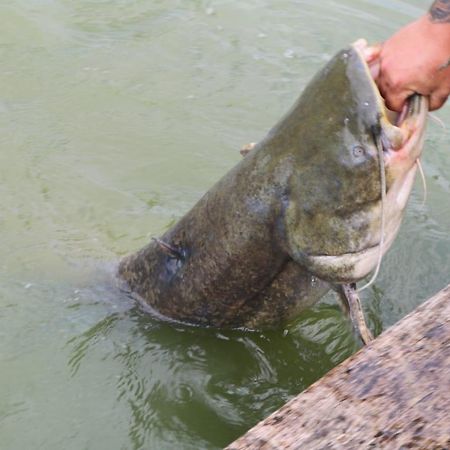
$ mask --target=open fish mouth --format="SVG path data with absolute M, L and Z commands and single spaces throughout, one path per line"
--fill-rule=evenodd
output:
M 378 202 L 374 203 L 369 214 L 373 225 L 364 246 L 341 254 L 310 255 L 309 260 L 310 268 L 313 272 L 321 274 L 333 274 L 327 278 L 335 282 L 354 282 L 362 279 L 374 270 L 378 271 L 382 257 L 392 244 L 399 230 L 404 212 L 414 181 L 418 160 L 421 156 L 428 111 L 428 98 L 415 94 L 408 99 L 400 113 L 388 110 L 372 75 L 371 65 L 377 62 L 373 51 L 365 41 L 361 40 L 352 45 L 363 63 L 376 101 L 375 107 L 379 115 L 379 128 L 372 133 L 379 151 L 381 187 L 382 192 Z
M 392 111 L 387 108 L 378 88 L 373 78 L 377 71 L 375 67 L 379 66 L 379 54 L 380 50 L 369 46 L 365 40 L 360 39 L 352 45 L 362 60 L 366 69 L 368 77 L 372 80 L 372 87 L 378 101 L 378 107 L 381 112 L 380 123 L 380 139 L 384 154 L 384 161 L 387 169 L 393 166 L 400 165 L 398 169 L 394 169 L 396 174 L 412 168 L 421 154 L 424 134 L 428 110 L 428 99 L 418 94 L 413 95 L 407 99 L 400 113 Z
M 421 155 L 423 140 L 428 109 L 428 99 L 418 94 L 415 94 L 409 97 L 400 113 L 395 113 L 385 108 L 386 114 L 384 120 L 381 121 L 381 128 L 380 139 L 384 154 L 386 170 L 392 170 L 391 178 L 415 167 L 416 162 Z

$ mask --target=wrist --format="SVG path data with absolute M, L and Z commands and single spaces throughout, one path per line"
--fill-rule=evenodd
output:
M 429 42 L 433 42 L 433 46 L 441 52 L 448 51 L 448 58 L 450 58 L 450 22 L 439 22 L 433 21 L 433 18 L 430 12 L 418 19 L 416 23 L 419 34 L 419 36 L 422 41 L 425 40 Z
M 435 18 L 431 12 L 428 12 L 416 21 L 421 25 L 419 25 L 423 30 L 432 34 L 441 34 L 446 36 L 450 35 L 450 21 L 447 22 L 443 21 L 436 21 Z

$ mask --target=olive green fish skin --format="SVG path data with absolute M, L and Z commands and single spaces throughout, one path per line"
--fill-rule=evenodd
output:
M 179 258 L 167 253 L 154 241 L 140 251 L 123 259 L 119 267 L 119 276 L 126 281 L 128 288 L 157 312 L 170 319 L 207 326 L 260 328 L 278 326 L 296 317 L 298 313 L 318 301 L 329 289 L 329 282 L 351 278 L 352 266 L 322 267 L 309 258 L 315 255 L 337 255 L 360 250 L 371 244 L 372 229 L 377 226 L 370 213 L 373 203 L 380 201 L 380 180 L 378 155 L 374 139 L 380 128 L 380 113 L 375 94 L 364 67 L 355 50 L 351 48 L 337 54 L 330 62 L 309 84 L 291 110 L 246 157 L 205 194 L 203 198 L 173 227 L 161 237 L 162 241 L 178 250 Z
M 380 229 L 380 223 L 372 213 L 373 208 L 380 200 L 381 189 L 378 151 L 376 145 L 375 138 L 380 132 L 380 112 L 371 80 L 367 77 L 365 68 L 353 50 L 340 52 L 323 71 L 319 73 L 306 89 L 286 119 L 271 132 L 280 137 L 280 146 L 291 146 L 291 152 L 297 169 L 289 181 L 289 203 L 285 217 L 289 253 L 292 258 L 322 278 L 331 281 L 351 282 L 357 280 L 352 279 L 352 267 L 316 267 L 309 256 L 338 255 L 358 252 L 374 245 L 372 241 L 375 231 Z

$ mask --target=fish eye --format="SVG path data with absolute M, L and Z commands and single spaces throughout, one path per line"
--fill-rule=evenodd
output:
M 352 152 L 354 157 L 359 158 L 364 156 L 366 152 L 364 147 L 360 145 L 355 145 L 354 147 L 353 145 Z

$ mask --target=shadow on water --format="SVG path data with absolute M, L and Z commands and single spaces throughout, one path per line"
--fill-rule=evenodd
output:
M 182 441 L 184 448 L 220 448 L 233 440 L 357 350 L 360 345 L 346 319 L 333 301 L 327 300 L 306 312 L 285 330 L 254 332 L 239 330 L 220 330 L 191 327 L 156 320 L 136 304 L 122 311 L 108 312 L 93 325 L 67 342 L 70 353 L 68 364 L 73 377 L 77 377 L 90 353 L 100 353 L 100 359 L 118 366 L 115 379 L 118 404 L 129 413 L 128 428 L 129 447 L 134 449 L 151 448 L 177 448 Z M 376 322 L 377 306 L 369 314 L 370 325 Z M 371 326 L 376 332 L 380 324 Z M 103 346 L 108 342 L 108 350 Z

